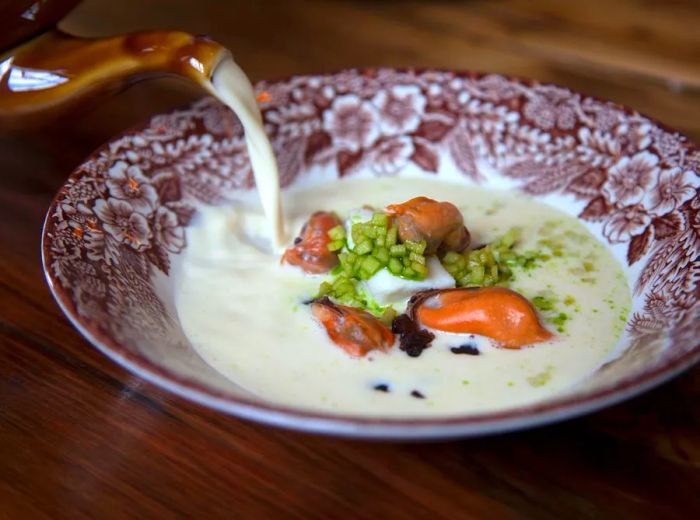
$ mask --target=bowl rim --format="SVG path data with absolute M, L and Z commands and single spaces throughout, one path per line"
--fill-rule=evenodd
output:
M 478 436 L 529 428 L 572 418 L 604 408 L 636 396 L 661 384 L 691 367 L 700 360 L 700 341 L 686 350 L 670 357 L 652 370 L 645 370 L 605 385 L 598 389 L 491 412 L 479 412 L 462 415 L 411 417 L 377 417 L 308 410 L 244 397 L 236 397 L 170 372 L 144 356 L 133 352 L 101 331 L 94 321 L 79 315 L 67 292 L 50 270 L 50 221 L 62 192 L 68 182 L 83 177 L 79 164 L 70 174 L 52 198 L 43 222 L 40 247 L 43 272 L 53 297 L 61 310 L 78 332 L 100 351 L 118 364 L 147 381 L 196 403 L 238 417 L 282 428 L 354 438 L 398 440 L 423 440 Z M 693 148 L 698 148 L 692 139 L 649 116 L 627 106 L 560 85 L 512 75 L 456 69 L 424 67 L 356 67 L 328 72 L 292 75 L 255 83 L 269 85 L 290 81 L 294 78 L 321 76 L 329 77 L 351 72 L 366 74 L 381 71 L 422 74 L 426 72 L 447 73 L 460 77 L 481 78 L 494 75 L 528 86 L 549 86 L 566 89 L 572 94 L 578 94 L 615 107 L 629 115 L 636 114 L 643 116 L 660 128 L 673 132 L 686 139 Z M 125 136 L 140 134 L 150 117 L 113 136 L 83 159 L 81 164 L 95 156 L 113 141 Z M 182 110 L 186 105 L 166 113 Z

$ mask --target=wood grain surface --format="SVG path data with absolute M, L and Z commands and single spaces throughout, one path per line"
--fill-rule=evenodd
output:
M 540 429 L 468 441 L 433 444 L 385 444 L 331 439 L 272 429 L 224 416 L 170 395 L 121 369 L 96 351 L 68 323 L 51 298 L 40 268 L 39 247 L 42 219 L 53 194 L 83 157 L 112 135 L 152 114 L 179 106 L 202 94 L 172 79 L 142 83 L 73 118 L 0 138 L 0 518 L 515 518 L 700 518 L 700 369 L 693 370 L 642 397 L 584 418 Z M 241 65 L 256 79 L 369 65 L 450 67 L 500 72 L 551 81 L 632 106 L 700 140 L 700 2 L 693 0 L 490 1 L 174 0 L 89 0 L 64 20 L 63 28 L 81 35 L 102 35 L 147 28 L 175 28 L 209 34 L 230 47 Z

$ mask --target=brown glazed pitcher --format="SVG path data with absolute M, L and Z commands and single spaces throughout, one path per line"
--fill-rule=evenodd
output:
M 59 20 L 78 4 L 80 0 L 0 0 L 0 130 L 6 130 L 15 126 L 26 126 L 39 113 L 43 116 L 70 108 L 87 95 L 119 89 L 135 81 L 156 75 L 173 74 L 188 78 L 202 85 L 208 81 L 217 65 L 228 53 L 223 47 L 207 38 L 176 31 L 160 31 L 136 33 L 105 38 L 87 39 L 71 36 L 54 28 Z

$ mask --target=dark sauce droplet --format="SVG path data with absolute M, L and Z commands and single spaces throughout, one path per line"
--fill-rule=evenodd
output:
M 390 391 L 389 388 L 390 387 L 386 384 L 378 384 L 373 387 L 374 390 L 387 393 Z
M 431 343 L 435 336 L 428 331 L 419 327 L 408 315 L 403 314 L 395 318 L 392 324 L 392 332 L 399 335 L 399 348 L 405 352 L 411 357 L 419 357 L 425 348 L 429 348 Z
M 480 353 L 479 349 L 475 345 L 469 344 L 465 344 L 457 347 L 451 347 L 450 349 L 452 353 L 456 354 L 479 355 Z
M 410 395 L 415 398 L 422 399 L 426 398 L 425 397 L 425 395 L 420 392 L 416 390 L 413 390 Z
M 297 245 L 301 243 L 303 239 L 299 236 L 294 239 L 294 245 Z

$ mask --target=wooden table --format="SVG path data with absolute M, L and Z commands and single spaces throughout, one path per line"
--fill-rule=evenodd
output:
M 700 372 L 697 368 L 643 397 L 587 417 L 544 428 L 483 439 L 437 444 L 383 444 L 323 438 L 267 428 L 222 415 L 177 398 L 124 371 L 97 352 L 70 326 L 51 298 L 41 272 L 38 246 L 45 208 L 69 172 L 88 153 L 112 135 L 154 113 L 178 106 L 201 95 L 190 87 L 170 81 L 155 81 L 137 86 L 70 122 L 0 138 L 0 518 L 232 517 L 243 518 L 470 518 L 530 517 L 700 518 Z M 700 4 L 696 0 L 548 1 L 386 1 L 270 0 L 266 1 L 88 0 L 65 20 L 64 27 L 76 33 L 98 35 L 136 29 L 173 27 L 209 34 L 228 45 L 254 80 L 359 65 L 436 66 L 487 70 L 529 76 L 558 83 L 633 106 L 700 141 Z

